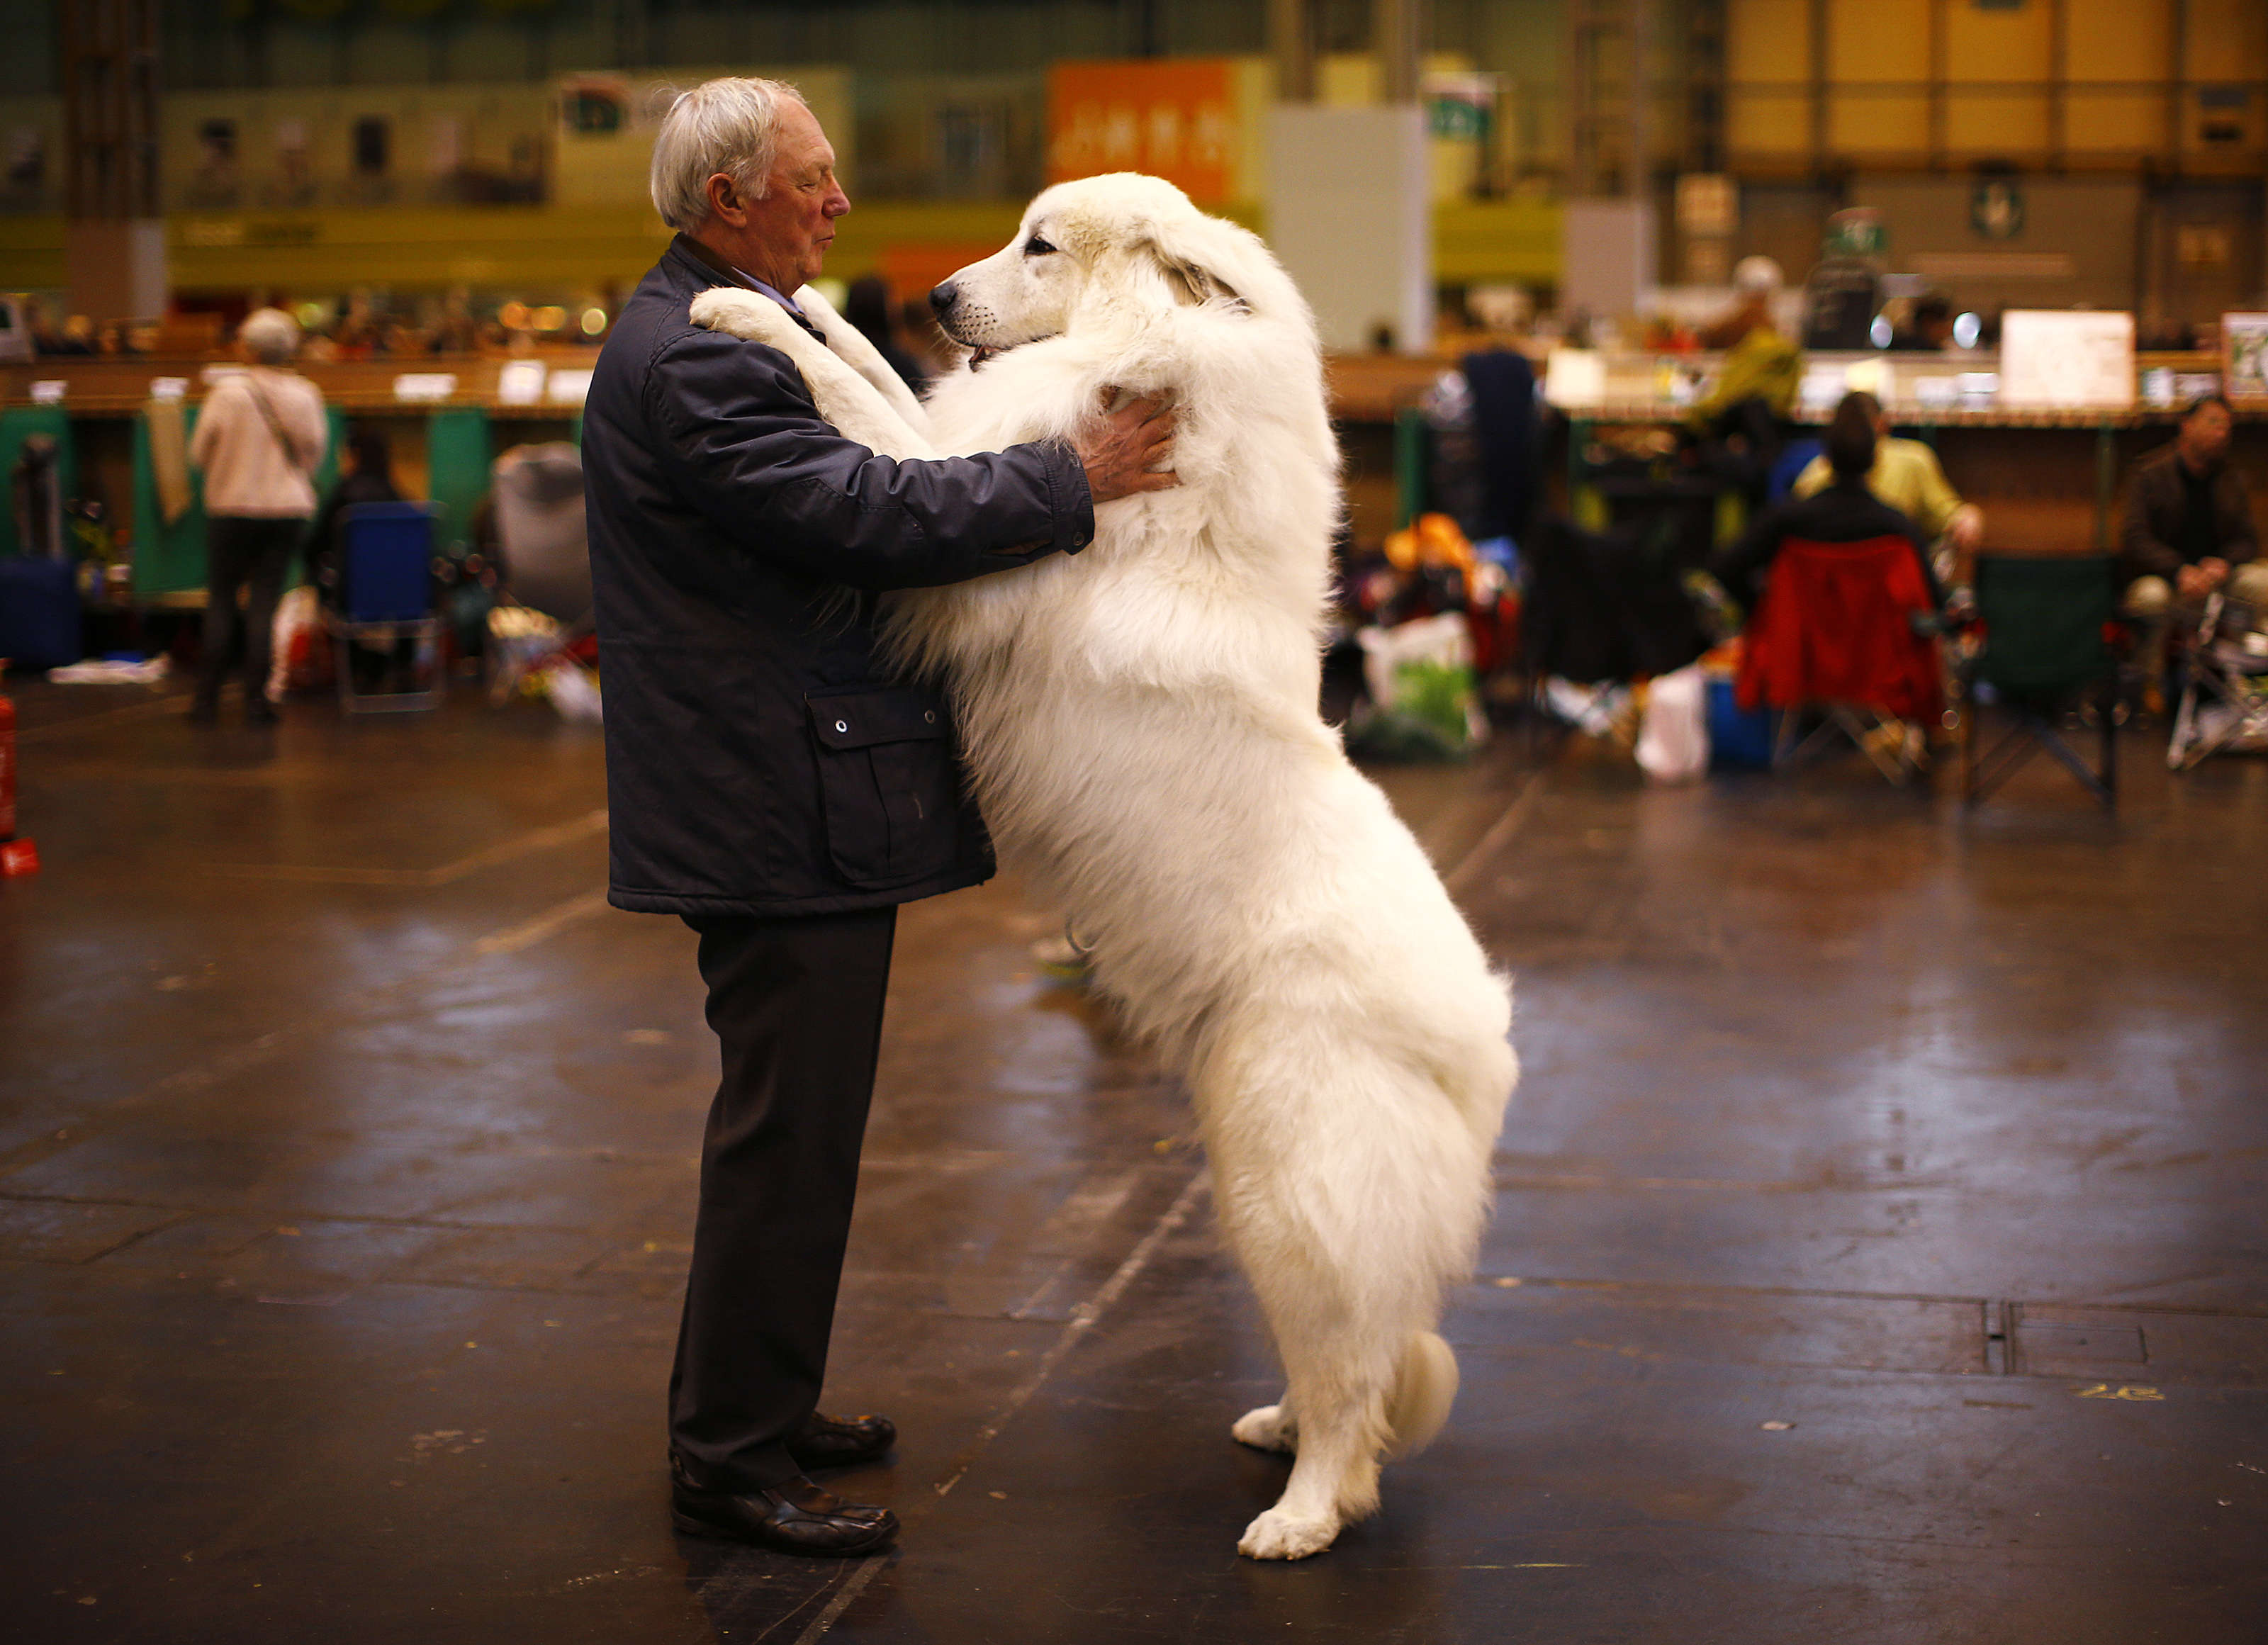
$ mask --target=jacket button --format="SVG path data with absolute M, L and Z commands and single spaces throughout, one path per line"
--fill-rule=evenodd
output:
M 835 724 L 835 729 L 840 734 L 847 734 L 849 728 L 846 721 L 838 719 Z
M 1072 542 L 1073 547 L 1084 547 L 1087 543 L 1088 538 L 1085 533 L 1075 534 Z

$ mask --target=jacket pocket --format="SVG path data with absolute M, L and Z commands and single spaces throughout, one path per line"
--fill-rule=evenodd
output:
M 835 869 L 854 886 L 885 887 L 917 880 L 950 867 L 960 848 L 961 804 L 949 724 L 941 698 L 928 690 L 896 687 L 806 697 L 816 751 L 828 847 Z

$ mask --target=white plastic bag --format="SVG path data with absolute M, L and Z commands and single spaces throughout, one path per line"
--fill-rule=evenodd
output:
M 544 667 L 542 676 L 549 697 L 556 710 L 567 720 L 595 724 L 602 722 L 601 690 L 593 675 L 571 660 L 561 656 Z
M 1703 776 L 1708 769 L 1710 751 L 1705 708 L 1705 681 L 1697 663 L 1653 679 L 1644 709 L 1636 749 L 1637 762 L 1651 778 L 1661 782 L 1687 782 Z
M 1371 704 L 1350 728 L 1354 741 L 1366 751 L 1401 757 L 1460 757 L 1485 740 L 1489 726 L 1480 708 L 1469 628 L 1462 613 L 1446 613 L 1385 628 L 1368 625 L 1357 631 Z

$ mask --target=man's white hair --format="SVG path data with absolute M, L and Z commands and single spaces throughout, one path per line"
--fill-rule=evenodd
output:
M 678 95 L 663 120 L 654 144 L 650 177 L 651 197 L 661 218 L 672 228 L 689 232 L 711 216 L 706 193 L 708 178 L 720 173 L 732 177 L 739 191 L 751 198 L 763 198 L 776 155 L 779 109 L 784 100 L 807 107 L 798 89 L 784 82 L 752 77 L 719 77 Z
M 239 328 L 238 339 L 262 365 L 279 365 L 290 360 L 298 350 L 301 334 L 299 326 L 289 314 L 276 307 L 264 307 L 249 314 Z

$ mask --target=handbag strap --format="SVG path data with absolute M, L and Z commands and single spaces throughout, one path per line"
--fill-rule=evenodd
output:
M 306 477 L 309 472 L 308 465 L 304 464 L 269 401 L 256 383 L 247 374 L 243 381 L 290 468 Z

